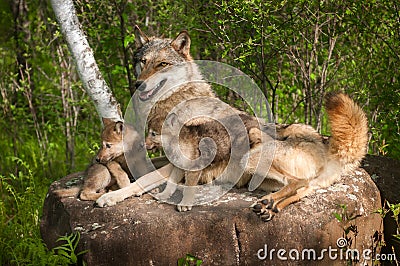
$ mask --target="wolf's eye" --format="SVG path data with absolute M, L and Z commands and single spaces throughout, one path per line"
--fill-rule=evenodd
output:
M 170 64 L 166 62 L 162 62 L 158 65 L 161 67 L 165 67 L 169 65 Z
M 111 144 L 107 143 L 106 146 L 106 148 L 111 148 Z
M 157 136 L 157 133 L 153 131 L 152 130 L 151 134 L 153 137 Z
M 141 59 L 140 61 L 143 65 L 146 64 L 146 59 Z

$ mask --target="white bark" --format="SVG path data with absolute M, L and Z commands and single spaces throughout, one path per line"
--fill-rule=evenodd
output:
M 75 9 L 72 0 L 50 0 L 57 19 L 61 27 L 61 30 L 67 42 L 70 51 L 76 63 L 77 69 L 85 89 L 92 99 L 100 116 L 116 120 L 122 120 L 121 114 L 118 103 L 112 94 L 110 89 L 103 78 L 95 60 L 92 49 L 90 47 L 85 35 L 81 29 L 79 21 L 76 15 Z

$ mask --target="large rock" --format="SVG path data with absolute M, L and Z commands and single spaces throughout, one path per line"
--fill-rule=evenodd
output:
M 70 175 L 52 184 L 45 202 L 41 224 L 42 237 L 49 248 L 59 245 L 55 240 L 60 236 L 73 231 L 81 231 L 79 250 L 89 250 L 83 257 L 88 265 L 176 265 L 178 259 L 190 254 L 202 259 L 205 265 L 322 265 L 318 257 L 323 257 L 325 265 L 346 265 L 346 252 L 337 248 L 337 240 L 345 236 L 352 249 L 358 249 L 361 255 L 364 250 L 376 248 L 373 235 L 383 228 L 380 216 L 373 212 L 381 207 L 380 193 L 365 170 L 359 169 L 349 176 L 343 176 L 337 183 L 325 190 L 320 190 L 308 197 L 288 207 L 276 215 L 272 221 L 264 223 L 248 208 L 257 198 L 255 194 L 251 194 L 244 189 L 234 189 L 219 200 L 209 205 L 194 207 L 191 212 L 178 213 L 173 206 L 156 202 L 150 195 L 130 198 L 113 207 L 102 208 L 94 207 L 94 203 L 73 198 L 57 199 L 52 192 L 79 174 Z M 312 258 L 315 250 L 317 261 L 309 261 L 308 256 Z M 289 257 L 295 257 L 298 251 L 299 260 L 293 260 Z M 343 220 L 339 222 L 334 213 L 338 214 Z M 284 260 L 278 256 L 289 259 Z

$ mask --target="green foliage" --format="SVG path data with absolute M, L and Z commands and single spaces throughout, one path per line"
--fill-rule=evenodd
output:
M 400 215 L 400 203 L 394 204 L 392 204 L 385 200 L 385 204 L 384 205 L 381 209 L 377 210 L 377 214 L 378 212 L 382 217 L 383 219 L 388 213 L 392 217 L 395 222 L 397 226 L 397 229 L 396 234 L 393 235 L 393 236 L 396 240 L 396 241 L 400 242 L 400 219 L 399 221 Z
M 178 1 L 161 0 L 115 1 L 74 1 L 82 25 L 103 75 L 124 110 L 134 89 L 133 64 L 134 42 L 134 25 L 138 24 L 145 33 L 173 38 L 183 29 L 187 29 L 191 37 L 191 53 L 195 59 L 222 61 L 240 69 L 255 80 L 270 103 L 276 121 L 284 123 L 303 122 L 313 125 L 324 134 L 329 134 L 329 128 L 321 106 L 324 93 L 333 90 L 340 90 L 351 94 L 367 113 L 371 130 L 370 153 L 400 158 L 400 111 L 398 106 L 400 101 L 400 25 L 398 1 L 295 1 L 227 0 L 209 1 L 200 0 Z M 44 198 L 50 183 L 69 173 L 85 169 L 98 148 L 101 124 L 94 105 L 83 89 L 67 47 L 47 1 L 23 1 L 19 7 L 16 1 L 0 2 L 0 126 L 2 133 L 0 144 L 0 212 L 0 261 L 1 265 L 16 264 L 64 264 L 67 259 L 47 250 L 41 242 L 38 225 Z M 240 100 L 223 89 L 216 88 L 218 95 L 225 101 L 242 109 L 246 108 Z M 344 221 L 350 219 L 343 210 L 335 215 L 336 219 Z
M 362 215 L 354 214 L 349 214 L 347 209 L 347 205 L 343 204 L 339 204 L 341 211 L 340 213 L 333 213 L 334 217 L 340 222 L 348 222 L 356 219 L 356 218 L 361 216 Z
M 41 208 L 49 183 L 40 179 L 32 169 L 23 160 L 14 157 L 13 160 L 21 169 L 18 175 L 10 174 L 8 176 L 0 175 L 0 194 L 1 195 L 0 206 L 0 265 L 66 265 L 69 263 L 63 257 L 56 255 L 53 251 L 49 251 L 41 239 L 39 230 L 39 226 L 41 214 Z
M 337 212 L 333 213 L 334 216 L 342 226 L 343 231 L 342 238 L 337 239 L 337 246 L 345 252 L 346 252 L 350 249 L 354 249 L 354 245 L 357 243 L 358 229 L 356 218 L 361 217 L 361 215 L 354 213 L 349 213 L 349 211 L 346 204 L 339 204 L 340 212 L 336 213 Z M 376 231 L 372 236 L 371 234 L 372 246 L 369 248 L 372 250 L 372 254 L 377 254 L 381 248 L 384 244 L 382 235 L 384 234 L 380 231 Z M 347 265 L 355 265 L 359 262 L 358 258 L 354 258 L 350 256 L 347 260 Z
M 63 241 L 67 242 L 53 249 L 58 251 L 57 252 L 57 253 L 62 256 L 68 259 L 68 264 L 76 265 L 78 262 L 78 257 L 88 252 L 87 250 L 76 253 L 77 247 L 79 243 L 80 237 L 80 233 L 78 232 L 73 232 L 69 235 L 68 235 L 61 237 L 57 239 L 57 242 L 62 241 Z
M 198 266 L 202 265 L 203 261 L 200 259 L 190 254 L 186 254 L 186 256 L 178 259 L 178 266 L 191 266 L 193 265 Z

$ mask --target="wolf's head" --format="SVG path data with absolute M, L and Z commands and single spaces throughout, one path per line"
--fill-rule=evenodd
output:
M 151 129 L 150 128 L 147 136 L 145 140 L 145 146 L 147 150 L 153 150 L 153 151 L 162 147 L 161 136 L 159 133 Z
M 152 84 L 150 89 L 144 81 L 146 81 L 156 73 L 166 69 L 183 63 L 192 61 L 192 58 L 189 52 L 190 48 L 190 38 L 187 31 L 183 31 L 174 39 L 151 37 L 146 36 L 136 25 L 135 30 L 135 34 L 136 52 L 134 57 L 135 75 L 137 79 L 136 83 L 136 87 L 140 92 L 139 96 L 142 100 L 146 100 L 156 93 L 165 85 L 168 80 L 168 78 L 164 76 L 160 76 L 159 81 L 157 78 L 157 84 Z
M 112 120 L 107 118 L 103 118 L 104 127 L 101 134 L 102 146 L 99 151 L 96 157 L 96 161 L 100 163 L 104 164 L 110 161 L 123 154 L 127 151 L 139 145 L 140 147 L 140 141 L 139 134 L 130 126 L 120 121 L 116 122 Z

